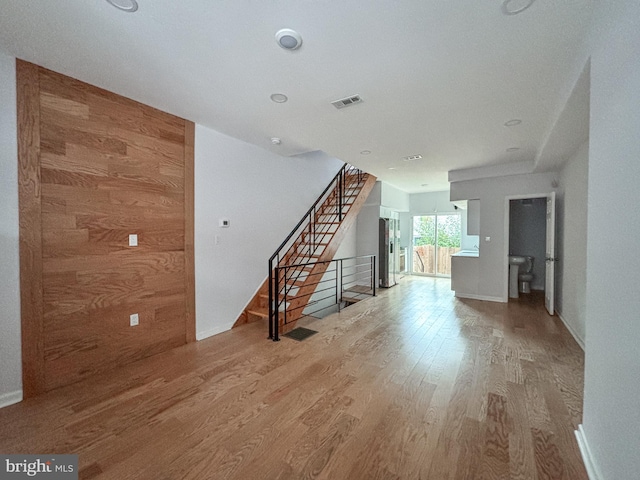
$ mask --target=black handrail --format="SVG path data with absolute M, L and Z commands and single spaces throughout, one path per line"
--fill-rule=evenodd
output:
M 328 216 L 330 220 L 337 220 L 341 223 L 343 216 L 343 210 L 346 205 L 347 174 L 355 175 L 359 184 L 363 178 L 364 172 L 349 164 L 344 164 L 318 198 L 269 259 L 268 263 L 269 293 L 269 338 L 275 338 L 273 324 L 278 313 L 274 306 L 274 283 L 278 286 L 280 281 L 274 269 L 280 266 L 282 251 L 296 245 L 292 240 L 296 234 L 301 235 L 305 232 L 299 232 L 300 227 L 307 221 L 309 227 L 308 231 L 309 239 L 306 246 L 308 255 L 301 255 L 306 252 L 292 251 L 286 264 L 292 264 L 304 256 L 311 258 L 317 250 L 325 236 L 331 233 L 329 225 L 325 230 L 318 230 L 318 217 Z M 322 209 L 318 209 L 330 196 L 332 191 L 337 191 L 337 202 L 331 209 L 335 206 L 337 212 L 326 212 Z M 301 272 L 297 274 L 298 279 Z
M 348 291 L 344 285 L 359 286 L 361 291 L 352 293 L 376 296 L 376 268 L 375 255 L 365 255 L 322 261 L 310 262 L 303 264 L 276 266 L 274 270 L 275 281 L 278 286 L 274 306 L 275 312 L 278 318 L 270 319 L 269 325 L 271 338 L 275 341 L 279 341 L 279 326 L 281 313 L 284 326 L 288 323 L 287 314 L 297 310 L 304 311 L 311 306 L 325 302 L 324 306 L 313 312 L 304 313 L 308 315 L 337 306 L 339 312 L 344 301 L 343 294 Z M 313 293 L 300 294 L 291 292 L 292 287 L 287 283 L 288 271 L 294 269 L 309 268 L 311 272 L 314 266 L 328 264 L 327 268 L 319 272 L 314 273 L 309 273 L 307 278 L 313 277 L 307 286 L 315 287 Z M 286 303 L 292 303 L 299 299 L 306 299 L 308 297 L 309 301 L 305 301 L 290 308 Z M 344 269 L 355 269 L 355 272 L 345 274 Z M 312 300 L 310 296 L 320 294 L 321 298 Z M 334 274 L 332 278 L 323 279 L 327 273 Z M 336 297 L 333 303 L 326 304 L 326 300 Z M 333 270 L 328 269 L 331 264 L 336 264 Z M 353 265 L 349 263 L 345 268 L 345 262 L 354 261 Z M 285 280 L 280 288 L 280 280 Z M 359 260 L 367 260 L 358 264 Z M 281 312 L 280 306 L 284 307 Z

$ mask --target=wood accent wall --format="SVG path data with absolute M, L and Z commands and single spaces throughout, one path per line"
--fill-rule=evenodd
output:
M 33 396 L 195 340 L 195 299 L 193 245 L 193 186 L 194 124 L 185 120 L 18 59 L 17 64 L 21 281 L 24 396 Z M 141 324 L 131 328 L 128 315 L 138 312 Z M 139 247 L 129 247 L 129 234 L 138 234 Z

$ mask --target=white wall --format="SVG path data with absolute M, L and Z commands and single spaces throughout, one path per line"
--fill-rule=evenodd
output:
M 404 212 L 409 211 L 410 205 L 409 194 L 385 182 L 381 182 L 381 206 L 387 207 L 397 212 Z
M 195 144 L 195 254 L 196 276 L 196 332 L 199 339 L 227 330 L 231 327 L 267 276 L 268 259 L 310 207 L 340 168 L 343 162 L 319 152 L 293 157 L 283 157 L 197 124 Z M 218 228 L 219 218 L 227 218 L 230 222 L 230 228 Z M 215 236 L 219 236 L 219 245 L 215 244 Z
M 2 279 L 0 290 L 0 407 L 20 401 L 22 397 L 21 343 L 20 330 L 19 255 L 17 158 L 16 93 L 15 66 L 15 59 L 0 53 L 0 206 L 0 275 Z
M 576 339 L 584 348 L 586 313 L 587 234 L 588 146 L 588 142 L 584 142 L 562 168 L 559 177 L 559 190 L 557 198 L 557 256 L 562 260 L 556 264 L 556 310 Z
M 588 186 L 586 317 L 586 355 L 583 430 L 593 461 L 601 473 L 602 480 L 636 480 L 640 471 L 640 298 L 637 275 L 640 270 L 639 242 L 640 232 L 640 212 L 637 206 L 640 195 L 640 63 L 638 57 L 640 50 L 640 1 L 596 2 L 591 63 L 590 130 Z M 603 252 L 616 252 L 610 256 Z
M 479 275 L 482 280 L 479 285 L 478 296 L 497 301 L 507 302 L 507 279 L 508 257 L 505 244 L 508 240 L 508 234 L 505 230 L 508 208 L 505 203 L 506 197 L 511 196 L 532 194 L 539 195 L 546 194 L 554 190 L 552 183 L 556 181 L 556 175 L 552 173 L 518 175 L 454 182 L 450 184 L 450 201 L 474 199 L 480 199 L 480 236 Z M 486 241 L 486 237 L 490 237 L 490 241 Z

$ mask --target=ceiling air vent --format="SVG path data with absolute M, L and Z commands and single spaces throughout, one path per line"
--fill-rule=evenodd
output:
M 422 155 L 418 154 L 414 155 L 407 156 L 402 158 L 402 160 L 407 161 L 413 161 L 418 160 L 423 158 Z
M 358 103 L 362 103 L 362 99 L 361 99 L 360 95 L 355 95 L 334 101 L 330 103 L 335 106 L 338 109 L 344 108 Z

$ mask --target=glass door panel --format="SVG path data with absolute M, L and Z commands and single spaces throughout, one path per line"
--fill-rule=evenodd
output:
M 461 218 L 459 214 L 444 214 L 440 215 L 413 216 L 413 254 L 412 273 L 417 274 L 451 276 L 451 255 L 460 251 L 461 235 Z
M 451 255 L 460 251 L 461 239 L 461 216 L 458 214 L 452 214 L 450 215 L 437 215 L 436 229 L 437 237 L 437 256 L 436 260 L 437 270 L 437 274 L 451 276 Z
M 431 215 L 429 216 L 419 216 L 413 217 L 413 273 L 432 275 L 436 274 L 435 263 L 436 228 L 435 216 Z

